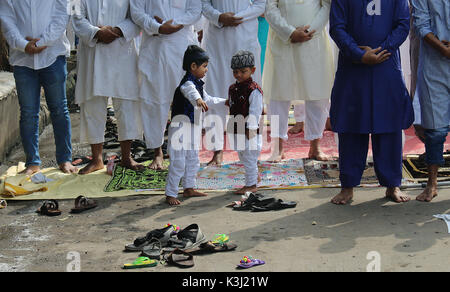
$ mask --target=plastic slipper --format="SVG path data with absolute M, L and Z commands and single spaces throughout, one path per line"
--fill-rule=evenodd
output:
M 153 238 L 148 245 L 145 245 L 142 250 L 141 256 L 143 256 L 147 257 L 151 259 L 160 260 L 162 248 L 162 244 L 161 241 L 155 238 Z
M 97 202 L 93 200 L 83 196 L 78 196 L 75 200 L 75 207 L 71 209 L 71 213 L 80 213 L 87 210 L 97 207 Z
M 3 209 L 7 207 L 7 203 L 6 200 L 0 200 L 0 209 Z
M 125 251 L 143 251 L 144 247 L 155 241 L 155 239 L 160 242 L 162 247 L 167 246 L 168 243 L 172 236 L 178 233 L 180 229 L 179 226 L 168 223 L 161 229 L 155 229 L 149 232 L 144 236 L 136 238 L 133 243 L 125 246 Z
M 135 269 L 140 268 L 153 267 L 157 265 L 157 261 L 150 259 L 147 257 L 140 257 L 131 263 L 124 264 L 123 268 L 126 269 Z
M 173 238 L 169 239 L 168 246 L 168 250 L 173 249 L 178 249 L 182 250 L 195 248 L 206 241 L 206 238 L 197 224 L 192 224 L 187 227 L 179 232 L 176 239 Z
M 47 200 L 43 202 L 41 206 L 36 212 L 42 215 L 51 216 L 57 216 L 61 214 L 61 212 L 59 209 L 59 205 L 57 201 L 55 200 Z
M 253 206 L 261 206 L 266 205 L 276 200 L 275 199 L 275 198 L 268 196 L 267 196 L 260 194 L 251 193 L 246 200 L 242 202 L 240 206 L 237 205 L 232 208 L 234 209 L 232 210 L 241 211 L 251 210 Z
M 256 266 L 265 264 L 266 263 L 262 260 L 252 258 L 254 257 L 248 256 L 244 256 L 239 265 L 237 265 L 237 268 L 240 268 L 245 269 L 250 268 Z
M 72 165 L 74 166 L 78 166 L 86 164 L 92 161 L 92 157 L 88 156 L 84 156 L 80 157 L 74 157 L 72 161 Z
M 278 210 L 290 208 L 295 208 L 297 204 L 297 203 L 292 201 L 286 202 L 285 202 L 280 199 L 277 200 L 272 202 L 266 205 L 260 206 L 252 206 L 252 211 L 254 212 L 269 211 L 274 210 Z
M 193 255 L 184 251 L 179 249 L 176 249 L 170 253 L 166 256 L 166 260 L 169 264 L 182 268 L 189 268 L 194 266 L 194 264 Z

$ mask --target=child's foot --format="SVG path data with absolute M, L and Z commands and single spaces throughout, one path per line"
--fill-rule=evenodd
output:
M 401 191 L 399 187 L 390 187 L 386 189 L 386 198 L 387 198 L 397 203 L 401 203 L 410 201 L 410 197 L 406 194 Z
M 256 185 L 252 185 L 254 186 L 244 186 L 244 187 L 240 189 L 233 193 L 240 195 L 244 195 L 246 192 L 250 192 L 254 193 L 258 191 L 258 189 Z
M 103 161 L 99 160 L 100 161 L 95 160 L 91 160 L 87 165 L 78 172 L 78 174 L 83 175 L 84 175 L 100 170 L 104 168 L 104 164 Z
M 27 167 L 25 167 L 27 168 L 19 173 L 20 174 L 32 175 L 40 171 L 40 166 L 38 165 L 31 165 Z
M 127 159 L 122 159 L 121 163 L 120 164 L 121 166 L 126 168 L 129 169 L 136 171 L 140 171 L 145 169 L 145 167 L 141 164 L 137 163 L 136 161 L 131 158 Z
M 331 202 L 337 205 L 344 205 L 348 203 L 352 200 L 353 196 L 353 188 L 343 188 L 340 193 L 333 198 L 332 198 Z
M 167 204 L 169 204 L 171 206 L 180 205 L 181 203 L 177 198 L 169 196 L 166 196 L 166 200 L 165 200 Z
M 185 190 L 184 189 L 183 196 L 187 198 L 192 197 L 202 197 L 207 196 L 207 194 L 200 192 L 197 191 L 191 188 Z
M 220 151 L 215 151 L 214 154 L 213 158 L 211 160 L 207 165 L 210 166 L 216 166 L 220 167 L 222 165 L 223 161 L 223 152 L 222 150 Z
M 423 192 L 419 195 L 416 198 L 417 201 L 426 202 L 430 202 L 438 195 L 436 186 L 427 186 Z
M 288 131 L 289 134 L 298 134 L 302 132 L 303 132 L 304 124 L 304 122 L 296 122 L 296 124 L 290 129 Z
M 71 162 L 64 162 L 59 165 L 60 170 L 63 172 L 68 174 L 77 173 L 78 169 L 77 167 L 73 166 Z

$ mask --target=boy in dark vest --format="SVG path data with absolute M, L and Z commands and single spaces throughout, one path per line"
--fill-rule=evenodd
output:
M 169 130 L 169 137 L 168 152 L 170 159 L 170 164 L 166 187 L 166 202 L 170 205 L 179 205 L 181 202 L 177 199 L 178 195 L 180 180 L 183 179 L 184 197 L 197 197 L 206 196 L 206 194 L 196 191 L 194 188 L 196 184 L 196 177 L 200 166 L 199 157 L 199 147 L 201 139 L 201 128 L 202 112 L 208 111 L 208 105 L 213 106 L 221 103 L 222 107 L 226 100 L 222 98 L 210 97 L 203 89 L 204 82 L 201 79 L 206 75 L 209 57 L 205 51 L 198 46 L 191 45 L 186 50 L 183 61 L 183 69 L 187 72 L 175 92 L 171 110 L 172 114 L 171 119 L 171 124 Z
M 227 135 L 231 146 L 238 152 L 239 158 L 245 169 L 245 186 L 235 192 L 237 194 L 244 194 L 247 192 L 256 192 L 258 180 L 258 158 L 260 154 L 262 146 L 262 136 L 260 132 L 260 120 L 263 110 L 263 94 L 260 86 L 251 78 L 256 71 L 254 54 L 248 51 L 239 51 L 232 57 L 231 66 L 236 83 L 230 86 L 228 99 L 226 103 L 230 109 L 230 115 L 227 127 Z

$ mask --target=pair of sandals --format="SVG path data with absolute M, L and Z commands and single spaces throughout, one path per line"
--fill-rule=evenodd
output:
M 52 199 L 53 200 L 45 200 L 35 213 L 52 217 L 61 215 L 61 210 L 59 210 L 59 205 L 57 201 Z M 83 196 L 78 196 L 75 200 L 75 206 L 71 209 L 70 213 L 80 213 L 93 208 L 97 207 L 97 202 L 93 200 Z
M 298 203 L 291 201 L 285 202 L 280 199 L 276 199 L 273 197 L 255 193 L 251 193 L 243 197 L 243 200 L 235 202 L 234 201 L 233 210 L 238 211 L 246 211 L 250 210 L 254 212 L 258 212 L 276 210 L 280 210 L 290 208 L 295 208 Z

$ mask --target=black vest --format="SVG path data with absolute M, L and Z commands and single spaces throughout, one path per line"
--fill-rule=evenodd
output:
M 174 97 L 171 108 L 171 119 L 178 115 L 184 115 L 188 117 L 193 124 L 194 122 L 194 107 L 190 101 L 183 95 L 180 88 L 185 83 L 189 81 L 193 82 L 197 90 L 203 99 L 203 87 L 204 83 L 202 80 L 195 78 L 189 71 L 184 77 L 175 92 Z

